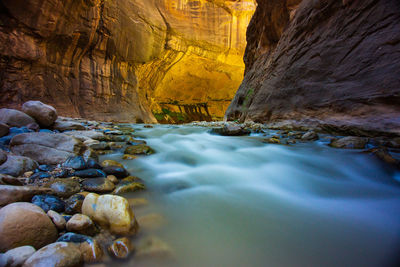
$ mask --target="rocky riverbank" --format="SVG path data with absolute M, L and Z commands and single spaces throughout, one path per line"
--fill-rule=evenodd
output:
M 121 125 L 77 119 L 58 117 L 55 109 L 38 101 L 29 101 L 22 106 L 21 110 L 0 109 L 0 253 L 0 266 L 74 266 L 127 259 L 134 254 L 138 260 L 169 253 L 169 247 L 161 240 L 141 234 L 139 223 L 144 227 L 155 225 L 160 218 L 147 217 L 139 218 L 135 217 L 135 209 L 147 203 L 146 199 L 134 197 L 136 193 L 146 190 L 145 181 L 133 175 L 119 162 L 111 160 L 99 161 L 99 155 L 123 152 L 123 160 L 131 160 L 154 153 L 144 140 L 137 140 L 133 129 Z
M 132 127 L 126 125 L 59 117 L 54 108 L 37 101 L 29 101 L 22 106 L 21 110 L 0 109 L 0 237 L 0 266 L 43 266 L 47 264 L 58 266 L 76 266 L 102 263 L 107 264 L 114 260 L 125 260 L 131 258 L 139 264 L 147 259 L 173 260 L 173 250 L 159 238 L 147 235 L 165 223 L 161 215 L 154 213 L 138 218 L 136 211 L 149 201 L 139 195 L 146 190 L 146 181 L 129 172 L 121 162 L 128 160 L 133 160 L 155 153 Z M 357 128 L 335 128 L 324 124 L 289 122 L 278 124 L 263 124 L 248 122 L 241 124 L 230 122 L 195 122 L 188 125 L 210 128 L 209 133 L 227 136 L 240 136 L 254 134 L 264 143 L 286 145 L 292 145 L 310 142 L 322 142 L 332 147 L 342 149 L 356 149 L 361 153 L 368 153 L 377 157 L 389 166 L 396 168 L 400 166 L 396 156 L 400 149 L 400 138 L 388 133 L 361 131 Z M 100 155 L 121 153 L 121 160 L 99 160 Z M 148 125 L 144 128 L 150 128 L 154 126 Z

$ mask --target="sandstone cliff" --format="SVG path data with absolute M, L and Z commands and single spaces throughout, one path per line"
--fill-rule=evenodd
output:
M 253 0 L 232 1 L 210 0 L 193 1 L 189 0 L 120 0 L 116 1 L 96 0 L 1 0 L 0 5 L 0 100 L 1 106 L 18 107 L 27 100 L 36 99 L 55 106 L 61 115 L 65 115 L 107 120 L 155 122 L 152 111 L 161 113 L 182 111 L 183 116 L 188 112 L 194 116 L 214 114 L 221 118 L 242 79 L 244 67 L 241 59 L 245 46 L 244 35 L 247 24 L 255 8 Z
M 400 1 L 394 0 L 258 0 L 258 7 L 248 29 L 247 36 L 248 44 L 245 55 L 246 72 L 244 80 L 226 114 L 229 120 L 252 120 L 262 122 L 267 122 L 291 119 L 300 120 L 314 119 L 326 124 L 336 126 L 354 126 L 370 130 L 400 132 L 400 110 L 399 106 L 400 86 Z

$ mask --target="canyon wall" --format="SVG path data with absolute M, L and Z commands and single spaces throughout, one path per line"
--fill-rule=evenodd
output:
M 309 121 L 316 120 L 322 123 L 343 127 L 352 126 L 364 128 L 368 130 L 389 131 L 400 134 L 400 1 L 394 0 L 257 0 L 258 6 L 248 28 L 247 35 L 248 43 L 244 59 L 246 66 L 245 77 L 235 97 L 226 113 L 226 118 L 230 120 L 250 120 L 262 122 L 273 122 L 285 120 L 298 120 Z
M 61 115 L 75 116 L 103 120 L 156 122 L 152 112 L 158 113 L 161 120 L 176 121 L 172 114 L 183 120 L 221 118 L 241 81 L 244 69 L 241 58 L 245 48 L 245 30 L 255 8 L 254 0 L 231 1 L 213 0 L 120 0 L 116 1 L 100 0 L 1 0 L 0 5 L 0 105 L 17 108 L 27 100 L 36 99 L 55 106 Z

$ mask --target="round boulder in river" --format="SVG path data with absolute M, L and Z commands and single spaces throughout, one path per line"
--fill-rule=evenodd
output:
M 22 111 L 24 112 L 36 120 L 41 126 L 45 127 L 49 127 L 53 125 L 56 120 L 58 116 L 55 108 L 49 105 L 47 105 L 39 101 L 27 101 L 29 102 L 25 102 L 22 106 Z

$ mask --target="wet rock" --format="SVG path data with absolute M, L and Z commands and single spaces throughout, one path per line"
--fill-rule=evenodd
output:
M 83 189 L 90 192 L 105 193 L 110 192 L 114 190 L 115 189 L 115 185 L 110 181 L 106 178 L 87 178 L 89 179 L 85 179 L 82 183 Z
M 124 154 L 137 155 L 149 155 L 154 153 L 154 150 L 150 147 L 144 144 L 141 144 L 137 145 L 129 146 L 125 149 Z
M 25 133 L 14 136 L 10 144 L 12 152 L 19 155 L 26 156 L 35 160 L 41 164 L 55 165 L 68 159 L 68 158 L 79 154 L 86 149 L 81 141 L 67 135 L 59 134 L 42 133 Z
M 127 193 L 135 192 L 145 190 L 146 188 L 144 184 L 131 179 L 124 179 L 122 180 L 121 180 L 119 184 L 118 184 L 113 192 L 113 194 L 119 195 Z M 129 177 L 127 178 L 131 178 L 133 177 Z
M 122 159 L 127 160 L 133 160 L 137 158 L 137 156 L 126 154 L 125 153 L 122 157 Z
M 20 186 L 4 185 L 0 185 L 0 207 L 11 203 L 18 202 L 27 201 L 31 201 L 32 197 L 37 194 L 51 193 L 51 190 L 46 188 L 42 188 L 30 186 Z
M 123 164 L 120 163 L 116 161 L 112 160 L 105 160 L 101 163 L 102 167 L 107 167 L 114 166 L 124 168 Z
M 306 141 L 311 141 L 318 140 L 319 138 L 318 134 L 313 131 L 310 131 L 306 133 L 301 137 L 301 140 Z
M 339 139 L 333 140 L 331 141 L 330 146 L 336 148 L 355 149 L 364 149 L 369 139 L 361 137 L 347 136 L 349 137 L 344 137 Z
M 75 194 L 68 198 L 65 202 L 65 211 L 68 215 L 69 214 L 81 213 L 81 208 L 85 197 L 83 195 L 79 194 Z
M 88 159 L 87 162 L 87 167 L 90 169 L 102 169 L 102 167 L 96 160 L 92 159 Z
M 119 181 L 117 177 L 113 175 L 108 175 L 107 178 L 108 180 L 115 184 L 117 184 Z
M 54 167 L 50 165 L 46 165 L 42 164 L 44 165 L 39 165 L 37 169 L 37 171 L 35 169 L 35 173 L 36 172 L 42 171 L 40 172 L 49 172 L 54 170 Z
M 40 130 L 40 126 L 36 123 L 33 123 L 29 124 L 26 126 L 28 129 L 33 131 L 34 132 L 38 132 Z
M 156 230 L 160 228 L 166 224 L 166 220 L 165 219 L 162 215 L 155 213 L 151 213 L 140 217 L 139 216 L 137 220 L 141 230 L 146 230 L 151 231 Z
M 48 210 L 53 210 L 57 212 L 63 212 L 65 208 L 65 202 L 58 197 L 44 194 L 45 195 L 36 195 L 32 198 L 31 202 L 36 205 L 43 209 L 46 212 L 50 211 Z
M 87 149 L 86 149 L 82 156 L 83 156 L 84 160 L 87 161 L 90 159 L 94 159 L 94 160 L 98 161 L 98 156 L 97 152 L 90 148 L 89 148 Z
M 11 109 L 4 108 L 0 109 L 0 122 L 14 127 L 20 127 L 25 126 L 32 123 L 36 123 L 34 119 L 28 115 L 20 111 L 12 109 Z
M 78 178 L 72 177 L 74 178 L 62 179 L 56 179 L 50 183 L 49 187 L 51 188 L 56 195 L 60 197 L 65 198 L 69 197 L 74 194 L 80 192 L 81 189 L 80 184 Z
M 53 124 L 53 129 L 57 130 L 61 132 L 67 131 L 78 130 L 86 130 L 85 126 L 84 126 L 80 123 L 72 121 L 65 121 L 57 119 L 54 125 Z
M 0 209 L 0 252 L 4 252 L 11 249 L 21 246 L 28 245 L 35 247 L 37 249 L 42 247 L 56 240 L 58 235 L 56 227 L 51 220 L 43 210 L 35 205 L 25 202 L 19 202 L 10 204 Z
M 22 246 L 10 250 L 8 251 L 4 254 L 7 259 L 7 263 L 6 267 L 21 267 L 29 257 L 33 255 L 36 251 L 35 247 L 29 246 Z
M 58 213 L 52 210 L 49 210 L 47 213 L 47 214 L 55 225 L 59 230 L 64 230 L 66 226 L 66 222 L 65 218 Z
M 68 168 L 69 168 L 76 170 L 82 170 L 87 168 L 87 165 L 83 157 L 81 156 L 72 156 L 74 157 L 70 157 L 63 163 L 63 167 Z
M 70 233 L 66 233 L 57 239 L 57 242 L 68 242 L 75 243 L 90 242 L 94 239 L 90 237 L 85 235 L 74 233 L 68 232 Z
M 248 135 L 250 134 L 250 130 L 243 128 L 242 127 L 238 125 L 227 124 L 220 128 L 214 128 L 210 130 L 210 133 L 224 136 L 239 136 Z
M 151 236 L 144 239 L 140 241 L 137 247 L 135 255 L 135 258 L 140 259 L 169 259 L 173 257 L 173 252 L 171 248 L 163 241 L 155 236 Z
M 7 153 L 4 151 L 0 149 L 0 165 L 2 165 L 5 161 L 6 163 L 7 157 Z
M 3 123 L 0 122 L 0 137 L 6 136 L 9 132 L 9 126 L 7 124 Z
M 90 217 L 91 219 L 102 227 L 110 230 L 112 233 L 122 235 L 133 234 L 137 232 L 138 226 L 134 214 L 129 205 L 128 201 L 124 198 L 119 196 L 111 195 L 104 195 L 100 196 L 92 193 L 87 195 L 84 201 L 82 208 L 82 213 Z
M 263 143 L 276 144 L 281 144 L 281 141 L 277 138 L 267 138 L 262 140 Z
M 44 181 L 46 178 L 50 178 L 53 176 L 49 173 L 45 172 L 38 172 L 36 173 L 35 173 L 29 177 L 30 184 L 31 183 L 36 184 L 40 181 Z
M 82 254 L 83 259 L 85 263 L 93 263 L 102 261 L 104 257 L 104 253 L 98 241 L 96 240 L 92 240 L 90 241 L 86 241 L 79 244 L 79 248 Z
M 33 170 L 37 168 L 38 164 L 37 162 L 29 158 L 30 157 L 18 156 L 9 154 L 8 156 L 7 154 L 7 159 L 4 163 L 0 165 L 0 173 L 6 174 L 17 177 L 23 175 L 25 172 Z
M 86 169 L 84 170 L 77 171 L 73 174 L 76 176 L 83 178 L 92 178 L 103 177 L 107 177 L 106 173 L 103 171 L 99 169 Z
M 72 216 L 72 218 L 67 222 L 66 227 L 67 231 L 86 235 L 91 236 L 95 235 L 98 231 L 92 220 L 87 216 L 82 214 L 76 214 Z
M 27 183 L 26 178 L 18 178 L 8 175 L 4 174 L 0 174 L 0 185 L 6 185 L 21 186 Z
M 128 176 L 129 176 L 129 172 L 123 167 L 115 166 L 107 166 L 109 167 L 104 167 L 103 170 L 107 175 L 113 175 L 120 179 L 124 178 Z
M 83 258 L 80 251 L 78 246 L 72 243 L 62 242 L 57 242 L 46 246 L 35 252 L 32 256 L 28 258 L 23 267 L 43 267 L 47 266 L 58 267 L 77 267 L 83 265 Z
M 113 242 L 111 246 L 109 246 L 108 250 L 111 256 L 118 259 L 127 259 L 134 251 L 134 247 L 132 243 L 128 238 L 124 237 L 118 239 Z
M 106 137 L 102 132 L 93 130 L 83 131 L 79 130 L 81 131 L 75 131 L 65 132 L 64 134 L 72 136 L 82 141 L 83 142 L 90 140 L 100 140 L 98 141 L 105 140 L 106 138 Z
M 143 140 L 133 139 L 132 137 L 128 137 L 127 140 L 125 137 L 125 141 L 130 145 L 134 145 L 147 144 L 145 140 Z
M 29 102 L 25 102 L 22 106 L 22 111 L 24 112 L 33 118 L 43 127 L 49 127 L 53 125 L 56 120 L 58 116 L 55 108 L 49 105 L 47 105 L 39 101 L 27 101 Z

